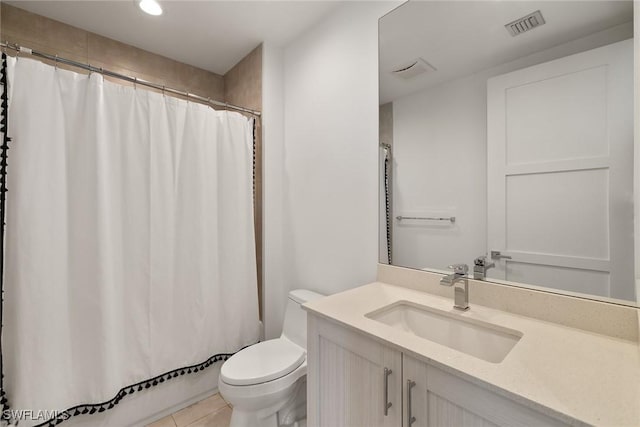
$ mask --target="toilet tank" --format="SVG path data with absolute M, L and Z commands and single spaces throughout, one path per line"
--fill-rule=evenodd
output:
M 302 347 L 306 349 L 307 326 L 306 319 L 306 311 L 300 306 L 306 302 L 321 298 L 324 296 L 309 290 L 299 289 L 289 292 L 286 310 L 284 319 L 282 336 Z

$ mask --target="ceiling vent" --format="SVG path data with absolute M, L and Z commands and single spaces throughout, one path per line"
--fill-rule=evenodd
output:
M 395 76 L 402 78 L 406 80 L 413 78 L 419 75 L 431 72 L 436 71 L 435 67 L 432 66 L 423 59 L 422 58 L 418 58 L 399 67 L 391 72 Z
M 505 25 L 505 27 L 512 36 L 516 36 L 546 23 L 540 11 L 538 10 L 528 15 L 518 19 Z

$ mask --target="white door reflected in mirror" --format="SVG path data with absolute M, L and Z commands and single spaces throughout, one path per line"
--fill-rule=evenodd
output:
M 501 259 L 487 275 L 492 278 L 558 288 L 570 291 L 628 300 L 636 299 L 633 284 L 633 235 L 625 230 L 633 230 L 633 199 L 627 196 L 633 193 L 633 128 L 633 92 L 628 90 L 633 84 L 633 40 L 626 40 L 491 78 L 487 82 L 488 182 L 488 248 L 507 248 L 511 259 Z

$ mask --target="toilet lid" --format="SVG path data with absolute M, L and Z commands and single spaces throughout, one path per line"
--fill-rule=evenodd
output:
M 258 343 L 242 350 L 235 354 L 224 363 L 221 369 L 221 379 L 226 383 L 232 385 L 249 385 L 262 383 L 279 378 L 293 371 L 305 361 L 306 351 L 301 347 L 284 338 L 279 338 Z

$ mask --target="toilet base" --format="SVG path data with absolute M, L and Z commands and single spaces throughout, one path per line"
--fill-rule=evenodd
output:
M 233 411 L 230 424 L 230 427 L 242 427 L 246 426 L 269 427 L 279 427 L 277 413 L 271 416 L 261 420 L 258 420 L 255 413 L 243 413 L 239 411 Z M 307 423 L 306 417 L 293 422 L 290 427 L 306 427 Z
M 230 427 L 302 427 L 306 426 L 306 377 L 301 377 L 295 384 L 293 388 L 290 392 L 290 398 L 286 400 L 279 402 L 267 408 L 263 408 L 258 410 L 247 410 L 239 405 L 234 406 L 230 423 Z
M 230 423 L 230 427 L 246 427 L 250 426 L 263 427 L 278 427 L 277 412 L 271 415 L 261 419 L 259 419 L 257 412 L 244 412 L 234 408 L 232 414 Z

